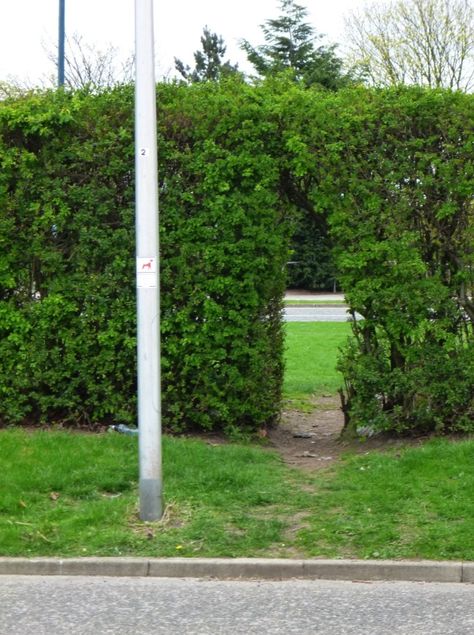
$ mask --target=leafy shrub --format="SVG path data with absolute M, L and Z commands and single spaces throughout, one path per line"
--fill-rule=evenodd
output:
M 338 243 L 338 264 L 340 279 L 351 307 L 364 317 L 353 325 L 354 341 L 341 358 L 340 367 L 345 377 L 345 392 L 351 429 L 361 425 L 401 432 L 474 430 L 474 270 L 473 157 L 474 139 L 473 96 L 457 93 L 412 89 L 372 92 L 369 99 L 359 100 L 340 112 L 349 142 L 340 183 L 343 196 L 339 208 L 332 218 L 333 233 Z
M 474 380 L 473 361 L 474 331 L 474 187 L 474 96 L 447 91 L 410 88 L 375 90 L 362 89 L 342 90 L 336 94 L 288 89 L 279 105 L 284 122 L 282 135 L 284 147 L 281 160 L 285 196 L 301 209 L 312 211 L 318 229 L 329 225 L 338 278 L 354 315 L 359 312 L 363 319 L 353 322 L 353 337 L 338 363 L 344 377 L 343 402 L 348 427 L 354 432 L 359 426 L 402 432 L 470 430 L 474 428 Z
M 474 415 L 474 320 L 473 95 L 411 88 L 382 90 L 350 89 L 328 94 L 273 78 L 260 86 L 247 86 L 242 81 L 160 86 L 158 115 L 161 215 L 163 385 L 165 425 L 171 429 L 199 428 L 252 429 L 278 418 L 282 377 L 281 303 L 289 243 L 299 218 L 309 219 L 308 244 L 318 235 L 316 252 L 325 253 L 329 229 L 339 279 L 353 313 L 364 318 L 353 322 L 353 339 L 339 360 L 345 383 L 342 393 L 349 428 L 362 425 L 395 432 L 472 430 Z M 126 87 L 96 95 L 57 93 L 33 94 L 0 104 L 0 416 L 3 422 L 76 421 L 90 423 L 135 419 L 135 329 L 132 92 Z
M 135 342 L 133 93 L 128 87 L 95 95 L 63 92 L 34 94 L 0 104 L 0 245 L 1 306 L 0 311 L 0 415 L 3 422 L 73 422 L 95 426 L 112 421 L 133 421 L 135 417 Z M 279 414 L 282 377 L 281 297 L 284 289 L 284 268 L 288 255 L 288 229 L 285 211 L 277 196 L 278 172 L 271 141 L 275 127 L 265 115 L 272 103 L 264 90 L 256 91 L 238 82 L 218 86 L 159 86 L 159 146 L 161 214 L 163 420 L 167 429 L 240 427 L 251 429 L 274 420 Z

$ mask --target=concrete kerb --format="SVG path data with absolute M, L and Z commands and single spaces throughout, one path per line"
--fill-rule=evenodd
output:
M 474 563 L 425 561 L 338 560 L 302 560 L 245 558 L 228 559 L 180 558 L 38 558 L 34 559 L 2 557 L 0 561 L 0 575 L 45 575 L 118 577 L 131 576 L 147 577 L 210 578 L 224 580 L 264 579 L 271 580 L 302 579 L 309 580 L 313 579 L 359 581 L 396 581 L 474 583 Z
M 474 565 L 473 561 L 468 563 L 463 563 L 463 569 L 462 580 L 460 580 L 464 583 L 474 583 Z

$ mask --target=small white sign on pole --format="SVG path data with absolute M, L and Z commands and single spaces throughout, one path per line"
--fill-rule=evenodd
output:
M 157 265 L 157 259 L 153 257 L 146 258 L 142 257 L 137 257 L 136 262 L 136 274 L 137 288 L 157 288 L 158 284 Z

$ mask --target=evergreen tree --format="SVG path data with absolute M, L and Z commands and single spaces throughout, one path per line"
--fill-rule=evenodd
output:
M 210 31 L 206 25 L 201 36 L 201 50 L 197 50 L 194 55 L 195 66 L 193 70 L 189 65 L 185 65 L 181 60 L 175 58 L 175 68 L 185 80 L 192 83 L 210 81 L 217 81 L 227 75 L 238 73 L 237 65 L 232 65 L 229 60 L 223 61 L 226 51 L 226 47 L 222 37 Z
M 278 18 L 267 20 L 265 24 L 261 26 L 266 44 L 254 47 L 246 40 L 241 41 L 241 47 L 246 53 L 249 60 L 259 75 L 264 77 L 288 70 L 292 72 L 296 81 L 301 82 L 309 86 L 316 84 L 329 89 L 336 89 L 352 81 L 350 77 L 342 72 L 342 60 L 335 54 L 336 46 L 315 45 L 324 36 L 316 34 L 314 28 L 305 21 L 308 12 L 306 8 L 297 4 L 292 0 L 281 0 L 280 6 L 282 13 Z

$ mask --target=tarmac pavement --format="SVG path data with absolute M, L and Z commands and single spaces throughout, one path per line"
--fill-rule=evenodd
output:
M 474 586 L 449 583 L 380 582 L 309 580 L 218 580 L 185 578 L 50 576 L 6 576 L 0 576 L 0 635 L 274 635 L 468 635 L 474 632 Z

